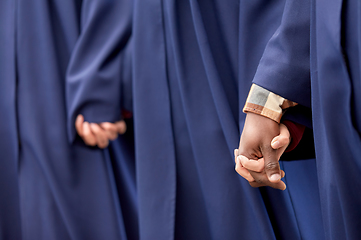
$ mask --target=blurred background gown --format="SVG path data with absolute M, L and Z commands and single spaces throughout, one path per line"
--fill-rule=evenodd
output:
M 218 0 L 211 1 L 189 0 L 140 0 L 134 2 L 134 17 L 132 35 L 133 105 L 136 151 L 137 185 L 139 204 L 140 239 L 251 239 L 322 239 L 322 229 L 320 225 L 320 210 L 314 160 L 291 161 L 284 164 L 287 176 L 288 191 L 253 188 L 234 171 L 233 149 L 238 147 L 240 132 L 239 126 L 243 126 L 245 115 L 242 111 L 254 74 L 266 43 L 280 23 L 285 2 L 264 0 L 260 1 Z M 101 81 L 84 81 L 71 74 L 69 83 L 70 129 L 74 134 L 73 123 L 77 114 L 84 113 L 89 121 L 110 121 L 116 118 L 117 108 L 105 114 L 102 105 L 92 105 L 90 99 L 97 99 L 100 94 L 97 90 L 102 87 Z M 94 96 L 81 92 L 92 87 Z M 109 99 L 116 92 L 109 88 Z
M 87 147 L 78 139 L 70 147 L 66 126 L 65 75 L 71 58 L 73 67 L 81 57 L 76 57 L 82 47 L 87 49 L 87 69 L 82 76 L 86 78 L 105 78 L 120 77 L 121 56 L 118 52 L 125 44 L 130 35 L 131 3 L 127 1 L 21 0 L 5 0 L 0 2 L 0 129 L 1 136 L 0 145 L 1 166 L 0 171 L 0 239 L 27 239 L 31 240 L 50 239 L 138 239 L 133 144 L 132 134 L 127 134 L 112 144 L 109 150 L 101 150 Z M 120 101 L 119 97 L 115 101 L 120 113 Z

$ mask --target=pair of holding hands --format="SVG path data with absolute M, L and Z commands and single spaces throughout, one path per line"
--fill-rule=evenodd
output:
M 287 185 L 281 180 L 285 175 L 284 171 L 280 169 L 279 160 L 281 156 L 288 146 L 291 140 L 290 134 L 287 128 L 284 124 L 280 124 L 268 118 L 252 113 L 247 113 L 247 115 L 240 141 L 239 148 L 234 151 L 236 166 L 234 170 L 249 182 L 252 187 L 270 186 L 276 189 L 285 190 Z

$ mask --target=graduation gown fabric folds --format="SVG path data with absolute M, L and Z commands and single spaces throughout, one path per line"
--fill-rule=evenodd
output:
M 288 190 L 283 192 L 270 189 L 254 189 L 234 171 L 233 149 L 238 147 L 240 132 L 239 126 L 243 126 L 245 116 L 241 111 L 251 84 L 252 79 L 265 45 L 280 24 L 284 5 L 284 1 L 246 1 L 228 0 L 200 1 L 194 0 L 184 1 L 140 0 L 134 2 L 134 11 L 132 37 L 132 51 L 133 107 L 136 149 L 136 165 L 140 231 L 141 239 L 270 239 L 321 239 L 318 231 L 319 201 L 314 162 L 294 162 L 293 173 L 306 173 L 289 177 Z M 92 99 L 107 97 L 104 102 L 117 98 L 110 84 L 99 86 L 103 81 L 93 78 L 91 83 L 83 80 L 68 83 L 68 90 L 74 94 L 67 96 L 71 104 L 70 115 L 75 116 L 85 109 L 92 109 Z M 88 116 L 87 121 L 112 121 L 118 109 L 113 106 L 113 111 L 105 112 L 98 104 Z M 303 195 L 301 188 L 294 187 L 301 183 L 305 185 L 310 195 Z M 308 219 L 305 209 L 316 216 Z M 89 88 L 86 96 L 82 91 Z M 96 86 L 102 87 L 98 93 Z M 92 111 L 84 110 L 86 114 Z
M 317 170 L 324 227 L 326 239 L 359 239 L 361 234 L 360 217 L 361 188 L 360 175 L 361 168 L 360 161 L 361 146 L 360 135 L 361 118 L 360 111 L 360 55 L 361 42 L 360 37 L 361 21 L 360 2 L 352 0 L 348 1 L 336 0 L 337 1 L 313 0 L 311 1 L 289 1 L 289 14 L 284 14 L 285 20 L 282 29 L 270 42 L 262 58 L 264 64 L 259 66 L 254 82 L 280 95 L 312 108 L 313 114 L 313 126 L 317 164 Z M 281 51 L 285 57 L 279 61 Z M 270 68 L 275 71 L 270 74 Z
M 330 2 L 322 0 L 323 1 L 312 1 L 311 32 L 311 69 L 312 103 L 315 140 L 322 207 L 327 239 L 358 239 L 361 235 L 361 224 L 359 220 L 361 216 L 360 204 L 361 200 L 361 162 L 360 158 L 361 150 L 361 142 L 360 138 L 361 128 L 361 64 L 360 60 L 361 54 L 361 2 L 355 0 L 343 1 L 339 0 Z
M 0 157 L 1 161 L 0 170 L 0 191 L 2 195 L 0 199 L 0 239 L 21 239 L 20 211 L 19 204 L 19 199 L 17 167 L 19 155 L 18 147 L 19 141 L 17 133 L 16 114 L 16 78 L 15 63 L 16 59 L 15 50 L 15 30 L 14 1 L 10 0 L 0 1 L 0 87 Z
M 0 102 L 1 164 L 0 239 L 75 239 L 137 239 L 137 215 L 135 206 L 134 171 L 134 157 L 131 149 L 133 136 L 126 136 L 113 144 L 110 150 L 101 150 L 87 147 L 77 138 L 72 146 L 68 143 L 65 86 L 66 71 L 85 70 L 77 72 L 85 79 L 119 77 L 120 57 L 119 51 L 130 36 L 131 3 L 127 1 L 82 1 L 70 0 L 30 1 L 24 0 L 10 1 L 6 0 L 0 2 L 0 40 L 1 44 L 0 59 Z M 85 47 L 87 52 L 81 53 L 88 61 L 83 63 L 78 55 Z M 121 142 L 130 140 L 131 145 L 127 146 Z M 114 103 L 120 112 L 119 101 Z M 123 173 L 115 168 L 121 165 Z

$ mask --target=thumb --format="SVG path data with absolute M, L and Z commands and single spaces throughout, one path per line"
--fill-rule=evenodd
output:
M 277 150 L 277 159 L 281 159 L 280 158 L 287 148 L 291 141 L 290 133 L 289 132 L 287 127 L 283 124 L 281 124 L 280 127 L 280 134 L 273 139 L 271 143 L 272 148 L 276 150 Z
M 280 124 L 280 134 L 272 139 L 271 144 L 272 148 L 275 149 L 279 149 L 285 147 L 286 149 L 290 142 L 290 134 L 287 127 L 283 124 Z
M 277 156 L 277 151 L 273 149 L 272 149 L 270 145 L 269 144 L 267 148 L 266 146 L 263 150 L 264 162 L 264 168 L 268 178 L 270 182 L 279 182 L 281 178 L 281 172 L 278 159 Z

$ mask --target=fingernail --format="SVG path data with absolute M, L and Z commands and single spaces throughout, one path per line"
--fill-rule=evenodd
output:
M 271 142 L 272 148 L 276 149 L 279 148 L 280 144 L 279 141 L 276 141 L 272 143 Z
M 239 163 L 237 162 L 235 166 L 235 171 L 237 171 L 237 167 Z
M 280 180 L 281 176 L 280 178 L 280 174 L 276 173 L 278 174 L 274 174 L 269 177 L 270 182 L 271 181 L 275 181 Z
M 242 156 L 243 155 L 239 155 L 237 158 L 237 162 L 240 164 L 241 164 Z
M 236 158 L 237 154 L 237 150 L 239 149 L 234 149 L 234 155 Z

